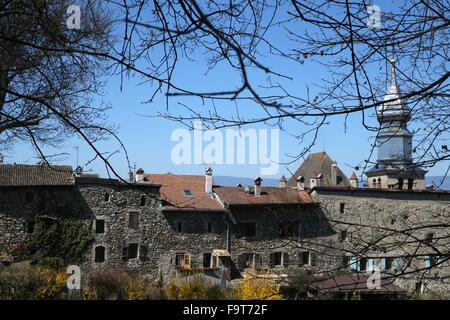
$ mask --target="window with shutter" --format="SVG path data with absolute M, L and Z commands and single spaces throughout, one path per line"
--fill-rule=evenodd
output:
M 430 256 L 426 256 L 425 259 L 427 269 L 428 268 L 432 267 L 431 266 L 431 261 Z
M 368 259 L 368 271 L 374 271 L 374 259 Z
M 350 261 L 350 268 L 351 270 L 360 271 L 358 270 L 359 268 L 358 260 L 355 258 L 351 258 Z

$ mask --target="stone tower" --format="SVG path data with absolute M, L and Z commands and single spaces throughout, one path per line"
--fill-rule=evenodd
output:
M 376 139 L 376 145 L 378 149 L 378 158 L 374 167 L 365 172 L 368 178 L 368 188 L 374 188 L 416 189 L 424 189 L 424 178 L 426 171 L 414 164 L 412 158 L 412 134 L 407 127 L 407 123 L 411 117 L 411 110 L 405 103 L 401 97 L 401 92 L 396 81 L 395 66 L 395 60 L 391 60 L 392 66 L 391 82 L 384 99 L 385 102 L 381 105 L 377 111 L 377 117 L 380 124 L 380 130 Z

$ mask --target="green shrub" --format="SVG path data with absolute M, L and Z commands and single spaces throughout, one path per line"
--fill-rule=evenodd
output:
M 27 256 L 33 263 L 54 268 L 58 268 L 64 265 L 75 264 L 81 262 L 83 252 L 94 239 L 93 235 L 84 223 L 80 220 L 69 218 L 54 218 L 46 216 L 36 216 L 34 232 L 27 238 Z

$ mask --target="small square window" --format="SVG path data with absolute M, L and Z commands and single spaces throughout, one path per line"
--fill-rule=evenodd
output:
M 105 229 L 105 220 L 101 219 L 97 219 L 99 220 L 96 220 L 95 225 L 95 233 L 104 233 Z
M 184 195 L 187 196 L 193 196 L 193 194 L 191 190 L 183 190 Z

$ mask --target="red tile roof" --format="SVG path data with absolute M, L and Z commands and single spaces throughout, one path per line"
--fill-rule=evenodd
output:
M 163 206 L 164 210 L 187 211 L 224 211 L 223 207 L 215 200 L 205 193 L 205 176 L 189 175 L 157 174 L 143 174 L 148 182 L 162 184 L 160 191 L 162 200 L 164 200 Z M 183 190 L 190 190 L 193 194 L 191 197 L 184 194 Z
M 224 187 L 216 186 L 213 191 L 218 195 L 220 199 L 228 205 L 256 205 L 279 204 L 309 204 L 316 203 L 310 194 L 305 191 L 299 191 L 295 188 L 269 187 L 261 187 L 261 195 L 256 197 L 253 193 L 253 188 L 251 188 L 252 193 L 248 194 L 243 187 Z

